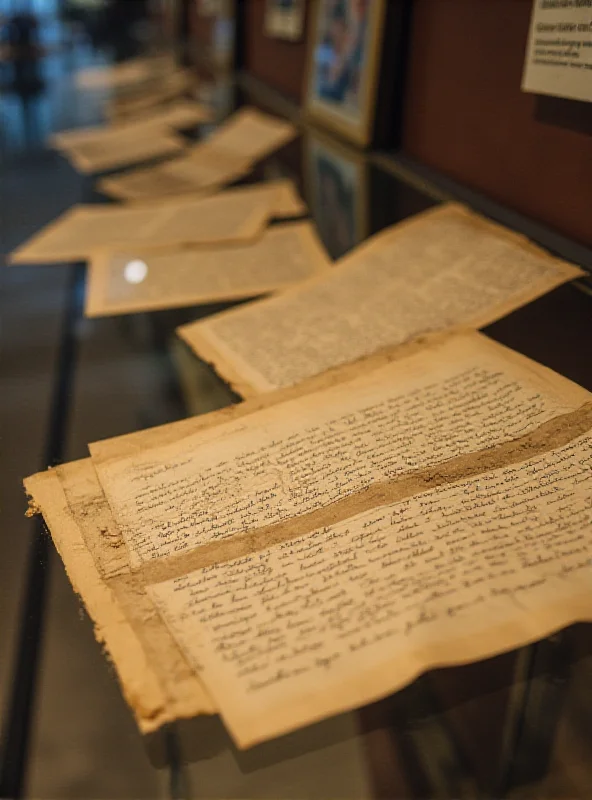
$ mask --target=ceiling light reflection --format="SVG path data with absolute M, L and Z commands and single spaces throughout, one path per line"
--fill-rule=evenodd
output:
M 146 277 L 148 273 L 148 265 L 143 261 L 139 259 L 136 259 L 129 262 L 125 265 L 123 274 L 125 279 L 128 283 L 137 284 L 141 283 Z

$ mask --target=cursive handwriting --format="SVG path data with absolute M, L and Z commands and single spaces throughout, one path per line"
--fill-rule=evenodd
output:
M 201 642 L 211 668 L 247 699 L 274 702 L 267 696 L 272 690 L 295 695 L 322 692 L 357 673 L 361 684 L 364 670 L 394 664 L 415 651 L 451 642 L 455 659 L 463 660 L 463 643 L 490 630 L 492 653 L 513 645 L 512 631 L 527 631 L 527 636 L 546 635 L 544 609 L 565 608 L 565 625 L 572 621 L 568 598 L 589 593 L 592 576 L 592 436 L 588 435 L 531 460 L 426 492 L 399 503 L 384 506 L 236 560 L 216 564 L 149 588 L 166 620 L 180 631 L 179 642 L 191 661 L 198 659 L 195 642 Z M 411 539 L 403 530 L 417 530 Z M 430 667 L 428 656 L 422 668 Z
M 168 449 L 152 451 L 122 466 L 105 489 L 128 545 L 139 562 L 189 550 L 205 543 L 280 522 L 327 506 L 377 483 L 392 480 L 406 473 L 516 438 L 563 410 L 553 397 L 505 372 L 501 360 L 482 365 L 480 356 L 473 356 L 441 378 L 430 373 L 418 379 L 406 390 L 396 386 L 396 365 L 385 367 L 374 388 L 348 386 L 342 395 L 338 387 L 299 403 L 256 415 L 244 431 L 231 432 L 207 445 L 197 436 Z M 416 523 L 401 527 L 398 535 L 412 541 L 420 531 Z

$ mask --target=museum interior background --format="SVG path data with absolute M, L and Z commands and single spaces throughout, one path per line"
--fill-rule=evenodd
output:
M 337 258 L 376 231 L 444 200 L 457 200 L 590 271 L 592 267 L 592 104 L 520 90 L 532 7 L 531 0 L 389 0 L 376 46 L 377 69 L 369 139 L 363 146 L 306 114 L 307 69 L 314 3 L 304 2 L 302 31 L 294 38 L 272 36 L 266 26 L 266 0 L 202 4 L 197 0 L 0 0 L 0 258 L 74 203 L 105 201 L 46 141 L 54 131 L 102 122 L 104 97 L 77 89 L 75 71 L 144 53 L 149 48 L 175 48 L 180 62 L 199 77 L 222 117 L 244 102 L 296 123 L 304 134 L 257 168 L 256 178 L 291 177 L 301 189 L 332 256 Z M 228 797 L 295 797 L 305 791 L 296 766 L 243 773 L 228 753 L 184 765 L 181 789 L 175 768 L 151 761 L 83 611 L 52 548 L 41 568 L 32 544 L 40 531 L 27 518 L 21 479 L 51 464 L 84 456 L 86 443 L 223 406 L 236 399 L 204 365 L 191 362 L 170 343 L 175 325 L 212 313 L 211 307 L 88 320 L 81 315 L 82 272 L 78 266 L 12 268 L 0 264 L 1 339 L 0 344 L 0 719 L 4 747 L 12 718 L 12 747 L 0 752 L 24 795 L 37 798 Z M 344 786 L 338 777 L 345 767 L 331 747 L 309 758 L 311 797 L 333 796 L 336 788 L 356 797 L 425 796 L 461 796 L 465 774 L 477 775 L 476 786 L 493 786 L 508 742 L 503 739 L 524 664 L 516 651 L 476 665 L 441 671 L 430 690 L 434 706 L 420 707 L 404 735 L 399 728 L 405 709 L 386 703 L 360 715 L 360 730 L 367 730 Z M 530 722 L 534 729 L 553 729 L 523 762 L 513 764 L 512 796 L 567 796 L 564 792 L 592 791 L 590 767 L 592 658 L 589 625 L 568 631 L 570 658 L 577 667 L 566 677 L 563 643 L 550 643 L 532 670 L 567 688 L 560 711 L 550 701 Z M 486 333 L 592 390 L 592 367 L 589 355 L 592 282 L 589 276 L 554 291 L 489 327 Z M 317 191 L 315 146 L 329 152 L 348 188 L 344 206 L 327 210 Z M 24 77 L 13 56 L 15 17 L 29 49 Z M 545 795 L 527 794 L 541 780 Z M 573 713 L 575 730 L 564 721 Z M 548 722 L 555 711 L 561 723 Z

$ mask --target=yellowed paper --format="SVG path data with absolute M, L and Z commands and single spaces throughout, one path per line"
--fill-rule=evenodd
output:
M 216 191 L 225 185 L 235 181 L 249 173 L 253 164 L 244 158 L 225 155 L 221 157 L 217 150 L 209 151 L 205 148 L 201 155 L 184 156 L 150 167 L 129 171 L 119 175 L 102 179 L 98 185 L 99 190 L 112 197 L 126 201 L 147 200 L 168 196 L 178 196 L 190 193 L 200 193 Z
M 78 70 L 76 76 L 76 84 L 79 89 L 119 89 L 134 88 L 152 79 L 175 72 L 177 68 L 175 61 L 172 57 L 165 55 L 130 59 L 122 63 L 95 67 L 89 67 Z
M 105 644 L 117 669 L 122 688 L 129 704 L 136 710 L 138 723 L 145 730 L 150 730 L 150 719 L 158 720 L 160 712 L 166 706 L 166 699 L 146 658 L 143 650 L 108 586 L 101 578 L 78 528 L 71 515 L 57 476 L 52 470 L 32 477 L 25 481 L 26 490 L 43 510 L 43 515 L 75 591 L 83 596 L 85 605 L 94 623 L 97 639 Z
M 222 154 L 244 158 L 254 162 L 263 158 L 283 146 L 296 137 L 297 131 L 294 125 L 284 120 L 271 116 L 251 107 L 244 107 L 232 115 L 204 142 L 198 142 L 194 147 L 191 153 L 198 157 L 202 148 L 215 148 Z
M 179 130 L 210 121 L 212 117 L 212 111 L 207 107 L 194 101 L 184 100 L 179 100 L 165 107 L 150 111 L 139 119 L 112 124 L 95 126 L 61 131 L 52 135 L 49 140 L 52 147 L 66 151 L 81 144 L 100 143 L 114 139 L 118 135 L 134 132 L 138 137 L 154 131 Z
M 172 160 L 165 164 L 108 178 L 101 182 L 98 187 L 107 194 L 128 201 L 139 200 L 215 189 L 237 180 L 250 172 L 254 163 L 289 141 L 296 135 L 296 130 L 291 124 L 247 107 L 234 114 L 209 137 L 190 148 L 183 158 Z
M 134 189 L 137 190 L 138 197 L 124 200 L 127 206 L 137 208 L 162 207 L 167 203 L 206 197 L 216 193 L 221 190 L 229 191 L 220 186 L 211 186 L 206 189 L 195 190 L 193 183 L 169 175 L 165 177 L 161 172 L 156 173 L 156 167 L 143 170 L 134 170 Z M 234 189 L 275 186 L 276 190 L 272 215 L 274 219 L 288 219 L 304 216 L 308 210 L 305 202 L 299 194 L 295 184 L 289 179 L 282 178 L 255 183 L 244 183 L 229 188 Z M 104 178 L 99 182 L 99 186 L 104 192 L 107 184 L 109 189 L 114 186 L 118 176 L 114 178 Z M 162 190 L 163 184 L 168 192 L 157 195 L 153 193 Z
M 113 121 L 127 119 L 146 113 L 150 109 L 154 109 L 182 96 L 194 86 L 196 80 L 194 75 L 186 71 L 177 71 L 158 79 L 153 78 L 143 87 L 139 87 L 137 91 L 131 91 L 115 97 L 109 103 L 106 108 L 107 117 Z
M 94 624 L 96 637 L 104 646 L 115 665 L 124 695 L 135 714 L 140 729 L 147 733 L 174 719 L 215 712 L 214 706 L 199 678 L 190 667 L 161 621 L 143 587 L 129 575 L 129 567 L 120 534 L 114 523 L 90 459 L 69 464 L 27 479 L 25 486 L 49 527 L 74 589 L 81 597 Z
M 307 205 L 300 195 L 296 186 L 292 180 L 285 178 L 279 178 L 272 181 L 278 188 L 274 210 L 274 216 L 280 219 L 298 217 L 308 213 Z
M 178 329 L 182 338 L 244 396 L 295 384 L 327 369 L 370 354 L 385 346 L 400 344 L 429 331 L 445 330 L 458 325 L 485 326 L 564 282 L 583 274 L 579 268 L 554 258 L 525 239 L 453 203 L 431 210 L 378 234 L 343 258 L 329 274 L 318 276 L 278 296 L 223 313 Z
M 119 123 L 121 125 L 130 125 L 134 124 L 153 125 L 181 130 L 205 123 L 212 122 L 214 115 L 213 110 L 207 105 L 188 99 L 179 98 L 163 106 L 149 110 L 127 122 Z
M 200 431 L 231 421 L 242 419 L 248 424 L 248 418 L 253 414 L 277 404 L 303 397 L 333 387 L 346 384 L 350 381 L 394 362 L 401 361 L 429 348 L 437 349 L 443 342 L 459 334 L 448 333 L 425 337 L 396 348 L 386 348 L 370 357 L 336 368 L 307 380 L 296 386 L 258 395 L 240 403 L 231 404 L 208 413 L 202 413 L 156 427 L 143 429 L 112 438 L 97 441 L 92 445 L 93 463 L 98 464 L 135 455 L 144 450 L 172 443 Z
M 417 470 L 519 438 L 557 416 L 573 411 L 589 398 L 588 393 L 568 381 L 476 334 L 465 334 L 362 374 L 349 382 L 271 406 L 247 417 L 223 423 L 125 458 L 100 459 L 105 447 L 90 445 L 99 479 L 130 553 L 130 564 L 135 569 L 154 559 L 178 555 L 203 545 L 224 540 L 242 532 L 283 523 L 293 524 L 296 517 L 314 515 L 367 493 L 368 502 L 375 502 L 380 486 Z
M 217 184 L 213 184 L 207 187 L 197 187 L 193 181 L 182 176 L 168 174 L 164 168 L 165 164 L 159 164 L 153 166 L 130 170 L 120 175 L 108 176 L 100 179 L 97 184 L 97 189 L 105 195 L 124 202 L 157 202 L 166 198 L 176 198 L 185 195 L 203 196 L 214 193 L 221 187 Z M 234 181 L 234 176 L 228 176 L 230 181 Z M 222 178 L 222 183 L 227 182 Z
M 533 641 L 575 622 L 592 620 L 592 433 L 550 452 L 371 510 L 271 547 L 254 548 L 246 557 L 218 562 L 148 589 L 188 658 L 199 667 L 229 729 L 240 747 L 249 746 L 330 715 L 372 702 L 400 688 L 426 669 L 482 659 Z
M 84 174 L 94 174 L 158 158 L 179 154 L 185 149 L 186 140 L 179 136 L 151 126 L 143 131 L 130 130 L 105 134 L 100 140 L 96 139 L 71 145 L 62 152 L 78 171 Z
M 190 152 L 182 159 L 176 159 L 166 165 L 165 173 L 170 176 L 189 180 L 195 188 L 206 188 L 223 184 L 236 180 L 249 172 L 252 166 L 252 161 L 242 156 L 237 156 L 221 152 L 206 140 L 198 151 Z
M 132 555 L 146 545 L 165 557 L 143 559 L 139 572 L 129 573 L 129 532 L 111 515 L 90 460 L 58 469 L 68 508 L 86 550 L 141 651 L 135 663 L 125 647 L 118 657 L 137 687 L 153 679 L 164 700 L 156 707 L 144 688 L 128 699 L 145 731 L 178 717 L 211 712 L 217 704 L 237 743 L 243 747 L 390 693 L 430 666 L 482 658 L 529 641 L 590 614 L 589 569 L 579 558 L 582 521 L 591 529 L 592 406 L 589 393 L 547 369 L 477 334 L 467 331 L 393 349 L 290 388 L 221 411 L 92 445 L 93 463 L 102 480 L 127 464 L 137 511 L 129 521 L 135 526 L 152 502 L 155 520 L 160 515 L 158 492 L 175 506 L 155 548 L 148 543 L 153 531 L 143 531 L 145 542 L 132 542 Z M 49 521 L 59 498 L 53 488 L 41 495 L 36 485 L 52 472 L 26 482 L 37 507 Z M 198 469 L 199 482 L 183 481 L 189 463 Z M 230 512 L 244 521 L 237 532 L 229 536 Z M 142 703 L 158 710 L 142 723 Z M 193 528 L 198 540 L 187 549 L 183 541 Z M 57 540 L 68 526 L 57 517 Z M 86 601 L 85 577 L 78 585 Z M 382 386 L 384 403 L 374 403 Z M 154 615 L 151 597 L 163 616 Z M 307 459 L 316 477 L 306 473 Z
M 178 307 L 251 297 L 284 289 L 326 268 L 332 263 L 316 235 L 313 227 L 308 221 L 274 226 L 266 231 L 260 239 L 248 244 L 196 249 L 181 248 L 144 254 L 140 251 L 118 252 L 98 252 L 92 257 L 86 285 L 85 315 L 92 317 Z
M 116 207 L 78 206 L 67 212 L 11 254 L 11 263 L 49 263 L 90 259 L 97 250 L 108 248 L 127 250 L 167 247 L 183 244 L 206 245 L 245 241 L 258 236 L 274 213 L 275 206 L 283 199 L 285 190 L 281 182 L 269 182 L 225 191 L 211 197 L 199 198 L 179 198 L 159 204 L 134 207 Z

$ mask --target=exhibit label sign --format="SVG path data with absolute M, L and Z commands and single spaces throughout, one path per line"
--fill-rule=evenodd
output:
M 584 101 L 592 102 L 592 0 L 534 0 L 522 87 L 524 91 Z

